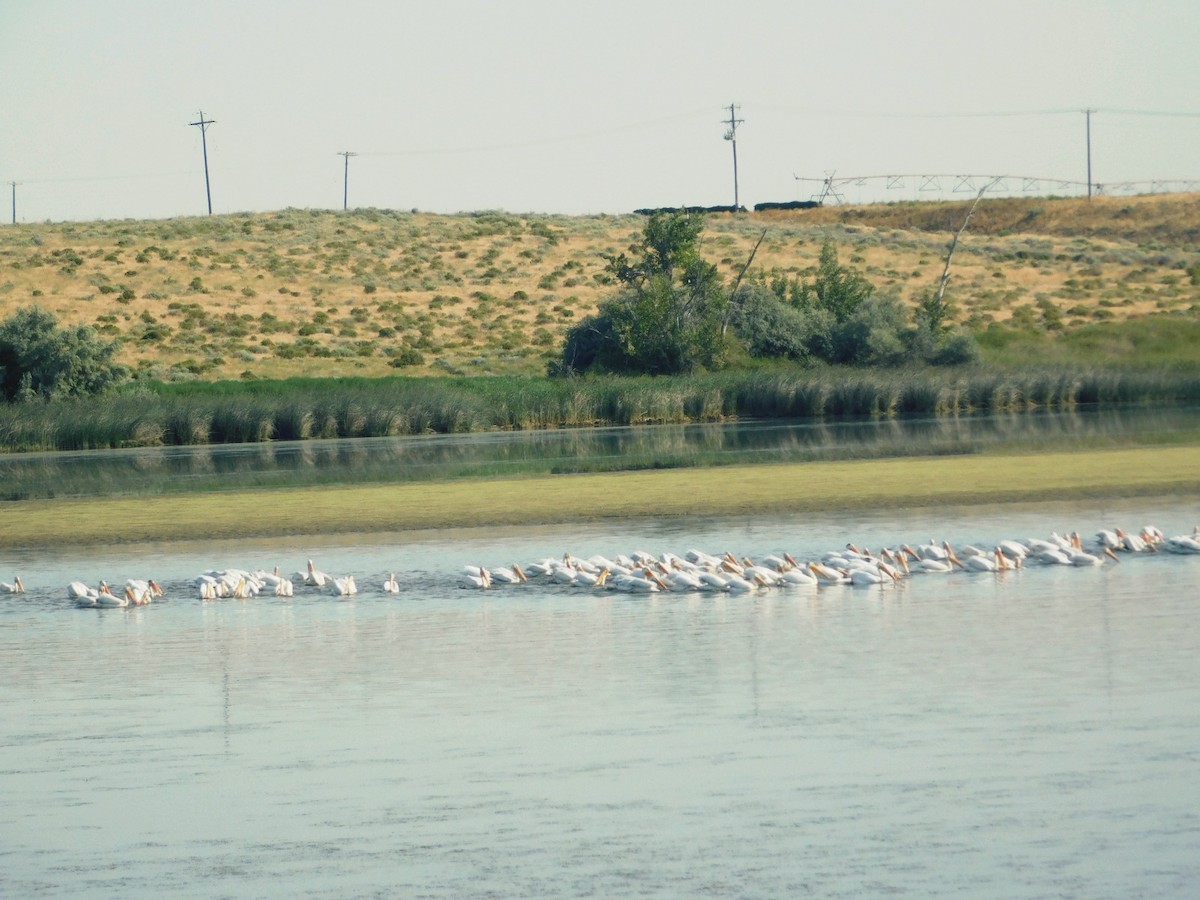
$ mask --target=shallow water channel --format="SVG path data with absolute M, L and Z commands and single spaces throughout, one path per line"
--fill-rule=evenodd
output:
M 748 463 L 976 453 L 1009 449 L 1025 451 L 1167 443 L 1200 439 L 1200 409 L 1128 407 L 995 415 L 804 421 L 757 420 L 737 422 L 302 441 L 42 453 L 0 454 L 0 500 L 72 496 L 146 494 L 286 485 L 291 486 L 331 483 L 378 483 L 470 477 Z
M 753 896 L 1192 897 L 1200 881 L 1200 556 L 1132 554 L 1101 568 L 1044 566 L 1003 573 L 915 576 L 886 588 L 813 588 L 734 597 L 702 594 L 631 595 L 533 584 L 476 591 L 456 586 L 461 565 L 525 563 L 547 556 L 703 550 L 813 558 L 828 549 L 947 539 L 957 544 L 1155 523 L 1170 535 L 1200 522 L 1200 499 L 882 512 L 870 515 L 652 521 L 613 525 L 35 551 L 0 558 L 23 575 L 29 593 L 0 600 L 0 894 L 7 896 Z M 301 569 L 310 557 L 329 573 L 355 573 L 361 593 L 345 601 L 299 589 L 295 597 L 200 603 L 190 580 L 209 567 Z M 65 597 L 66 582 L 151 576 L 165 583 L 166 602 L 130 609 L 75 609 Z M 403 588 L 394 596 L 378 587 L 393 570 Z

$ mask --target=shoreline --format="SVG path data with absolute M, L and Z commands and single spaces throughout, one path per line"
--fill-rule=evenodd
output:
M 422 531 L 475 526 L 551 525 L 612 520 L 904 508 L 1169 495 L 1200 497 L 1200 444 L 1157 448 L 769 464 L 377 485 L 335 486 L 218 492 L 194 495 L 18 501 L 0 503 L 0 547 L 17 548 L 325 534 Z

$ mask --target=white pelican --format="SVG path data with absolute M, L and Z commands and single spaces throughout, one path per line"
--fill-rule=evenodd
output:
M 982 556 L 971 556 L 966 558 L 964 568 L 974 571 L 987 572 L 995 572 L 998 568 L 997 559 L 984 555 Z
M 546 558 L 542 560 L 528 564 L 525 568 L 527 574 L 538 576 L 543 576 L 551 574 L 558 562 L 558 561 L 551 558 Z
M 80 599 L 88 597 L 93 597 L 97 592 L 84 583 L 79 581 L 73 581 L 69 583 L 67 590 L 67 595 L 69 599 Z
M 129 601 L 126 596 L 118 596 L 114 594 L 106 583 L 102 583 L 96 597 L 95 605 L 99 607 L 110 608 L 124 607 L 128 605 Z
M 349 597 L 357 594 L 357 589 L 353 575 L 347 575 L 343 577 L 330 579 L 325 584 L 327 590 L 331 595 L 341 597 Z
M 1195 536 L 1181 534 L 1165 539 L 1164 546 L 1168 551 L 1176 553 L 1200 553 L 1200 540 Z
M 19 594 L 25 593 L 25 588 L 20 576 L 14 576 L 14 583 L 8 583 L 0 582 L 0 592 Z
M 648 570 L 642 569 L 643 574 L 635 574 L 619 575 L 612 585 L 618 590 L 633 593 L 656 592 L 661 590 L 660 582 L 649 576 Z
M 610 572 L 609 568 L 603 568 L 596 574 L 582 570 L 576 573 L 575 579 L 570 583 L 580 586 L 596 588 L 605 588 Z
M 519 565 L 514 564 L 512 567 L 500 567 L 488 570 L 492 577 L 493 582 L 511 584 L 524 583 L 529 580 Z M 592 568 L 588 566 L 588 572 Z
M 926 574 L 947 573 L 952 571 L 954 567 L 952 563 L 947 560 L 921 559 L 910 564 L 909 571 L 914 574 Z
M 129 579 L 126 583 L 126 587 L 132 589 L 134 593 L 140 596 L 148 593 L 151 598 L 164 596 L 164 592 L 157 582 L 152 579 L 147 580 Z
M 848 574 L 840 570 L 814 562 L 810 562 L 808 566 L 809 570 L 821 585 L 846 584 L 850 584 L 850 579 Z
M 1034 553 L 1034 558 L 1041 563 L 1055 565 L 1068 565 L 1072 564 L 1070 555 L 1065 550 L 1053 547 L 1049 547 L 1044 549 L 1039 550 Z
M 671 591 L 698 591 L 708 589 L 706 584 L 696 573 L 682 569 L 673 569 L 662 576 Z
M 1024 560 L 1027 556 L 1030 550 L 1025 545 L 1015 540 L 1007 539 L 1000 542 L 1000 547 L 1006 555 L 1015 560 Z
M 132 587 L 127 585 L 124 589 L 124 595 L 130 605 L 138 606 L 151 604 L 153 595 L 150 588 L 148 587 L 140 591 L 136 590 Z
M 713 569 L 705 569 L 696 573 L 697 577 L 705 587 L 704 590 L 715 591 L 725 591 L 729 590 L 729 581 L 727 576 L 721 574 Z
M 1117 534 L 1121 540 L 1124 550 L 1131 552 L 1143 552 L 1154 548 L 1140 535 L 1129 534 L 1117 528 Z
M 780 586 L 814 586 L 818 584 L 817 578 L 809 572 L 804 569 L 798 567 L 794 567 L 785 570 L 779 574 Z
M 1099 566 L 1103 564 L 1105 560 L 1102 556 L 1089 553 L 1082 550 L 1078 550 L 1068 555 L 1072 565 L 1080 567 L 1089 566 Z M 1118 558 L 1112 550 L 1108 548 L 1104 548 L 1102 552 L 1116 561 Z
M 760 576 L 751 573 L 750 577 L 745 577 L 731 572 L 726 579 L 728 592 L 736 594 L 753 592 L 764 586 Z
M 392 593 L 398 593 L 400 589 L 394 573 L 390 573 L 388 577 L 383 583 L 382 587 L 385 592 Z
M 280 574 L 280 570 L 277 565 L 271 573 L 261 570 L 250 573 L 250 577 L 264 589 L 270 588 L 276 597 L 289 597 L 294 596 L 294 585 L 291 579 L 285 577 Z
M 473 566 L 466 566 L 460 571 L 459 578 L 459 586 L 468 588 L 485 589 L 491 586 L 491 579 L 490 574 L 486 568 Z
M 316 569 L 313 560 L 309 559 L 307 563 L 307 570 L 303 573 L 298 573 L 300 580 L 304 581 L 307 585 L 319 587 L 324 587 L 332 579 L 329 575 Z

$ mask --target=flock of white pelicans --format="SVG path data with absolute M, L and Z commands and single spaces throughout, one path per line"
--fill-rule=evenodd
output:
M 846 585 L 885 586 L 915 575 L 947 574 L 956 570 L 994 574 L 1030 565 L 1099 566 L 1119 560 L 1121 555 L 1160 552 L 1200 555 L 1200 525 L 1190 533 L 1168 537 L 1153 525 L 1135 532 L 1100 530 L 1087 547 L 1077 531 L 1065 536 L 1054 533 L 1047 539 L 1004 540 L 992 547 L 963 546 L 956 548 L 946 541 L 884 548 L 876 552 L 850 544 L 845 549 L 823 554 L 819 560 L 799 562 L 790 554 L 767 556 L 758 561 L 728 553 L 718 556 L 693 549 L 680 556 L 668 552 L 658 556 L 642 551 L 610 559 L 605 556 L 548 558 L 524 566 L 464 566 L 457 575 L 458 586 L 475 589 L 532 582 L 634 593 L 675 592 L 710 592 L 745 593 L 783 587 Z M 292 598 L 297 587 L 346 600 L 359 593 L 353 574 L 337 577 L 319 571 L 310 559 L 306 569 L 287 577 L 278 571 L 230 569 L 206 571 L 191 582 L 199 600 L 246 599 L 264 594 Z M 67 595 L 77 606 L 106 608 L 146 605 L 165 595 L 157 581 L 130 579 L 117 588 L 102 580 L 96 588 L 77 580 L 68 584 Z M 26 589 L 19 575 L 12 583 L 0 582 L 0 593 L 21 594 Z M 402 588 L 392 573 L 378 587 L 385 593 L 399 593 Z
M 1053 533 L 1049 539 L 1005 540 L 990 548 L 966 545 L 957 549 L 945 541 L 885 548 L 875 553 L 850 543 L 844 550 L 824 553 L 819 561 L 798 562 L 791 554 L 767 556 L 758 561 L 728 553 L 718 556 L 693 549 L 680 556 L 669 553 L 657 556 L 641 551 L 611 559 L 596 555 L 583 560 L 567 554 L 562 559 L 548 558 L 529 565 L 493 568 L 466 565 L 458 575 L 462 587 L 484 589 L 500 584 L 524 583 L 536 578 L 553 583 L 636 593 L 671 592 L 714 592 L 745 593 L 783 587 L 849 585 L 884 586 L 914 575 L 948 573 L 958 570 L 993 574 L 1030 565 L 1100 566 L 1109 561 L 1119 561 L 1119 553 L 1174 552 L 1184 554 L 1200 553 L 1200 525 L 1190 534 L 1167 537 L 1156 527 L 1150 525 L 1135 534 L 1118 529 L 1098 531 L 1089 550 L 1077 531 L 1065 537 Z
M 310 559 L 306 570 L 297 572 L 290 577 L 282 575 L 277 566 L 273 572 L 237 569 L 209 570 L 196 577 L 192 583 L 199 600 L 246 599 L 265 594 L 281 597 L 294 597 L 296 583 L 315 588 L 328 595 L 345 599 L 353 597 L 358 591 L 353 574 L 337 577 L 321 572 Z M 66 595 L 80 607 L 117 607 L 147 605 L 165 594 L 157 581 L 131 579 L 116 591 L 103 580 L 96 589 L 80 581 L 70 582 Z M 399 592 L 399 584 L 392 573 L 383 583 L 382 590 L 393 593 Z

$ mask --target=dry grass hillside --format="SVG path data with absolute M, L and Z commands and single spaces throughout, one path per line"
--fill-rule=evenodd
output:
M 280 212 L 152 221 L 110 221 L 0 226 L 0 318 L 33 303 L 54 312 L 63 324 L 87 324 L 122 340 L 125 363 L 161 378 L 283 377 L 292 375 L 471 374 L 540 373 L 566 330 L 613 291 L 604 256 L 626 250 L 638 238 L 644 220 L 637 216 L 573 217 L 486 212 L 448 216 L 375 210 L 351 211 L 288 210 Z M 975 328 L 1009 320 L 1024 327 L 1060 329 L 1102 320 L 1166 314 L 1200 317 L 1200 196 L 1130 198 L 983 200 L 954 254 L 950 292 L 960 323 Z M 938 284 L 949 239 L 962 223 L 970 203 L 901 204 L 709 216 L 703 237 L 703 254 L 732 277 L 766 230 L 751 272 L 805 277 L 814 267 L 824 240 L 835 242 L 841 263 L 859 270 L 880 290 L 893 291 L 909 303 Z

